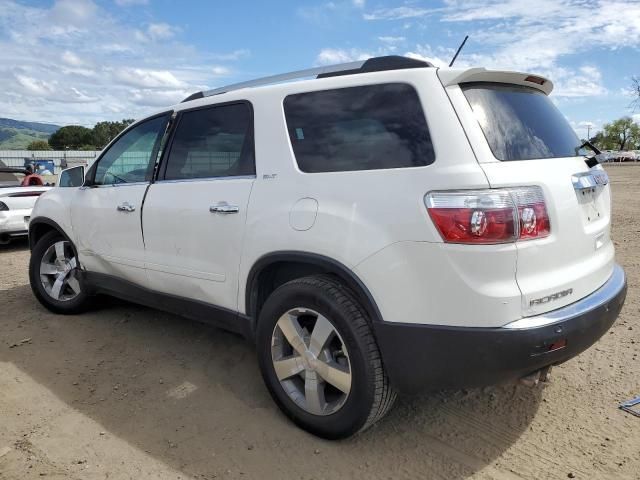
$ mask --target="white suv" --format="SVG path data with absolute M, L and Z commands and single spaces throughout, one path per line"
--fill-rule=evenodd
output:
M 390 409 L 398 392 L 478 386 L 533 376 L 586 350 L 612 325 L 625 299 L 625 273 L 614 263 L 608 178 L 593 156 L 587 157 L 570 126 L 548 97 L 552 82 L 534 75 L 478 69 L 438 69 L 424 62 L 398 57 L 379 58 L 276 76 L 192 95 L 182 103 L 135 123 L 114 140 L 86 173 L 71 169 L 62 174 L 61 185 L 41 196 L 30 221 L 30 281 L 35 296 L 54 313 L 77 313 L 91 303 L 90 295 L 109 294 L 237 331 L 255 342 L 263 378 L 278 406 L 299 426 L 326 438 L 346 437 L 370 426 Z

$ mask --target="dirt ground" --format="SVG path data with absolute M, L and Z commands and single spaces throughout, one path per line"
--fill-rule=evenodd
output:
M 587 352 L 552 371 L 551 382 L 544 387 L 505 386 L 401 398 L 389 416 L 369 431 L 352 439 L 331 443 L 309 435 L 290 424 L 272 403 L 260 378 L 253 349 L 237 336 L 175 316 L 117 301 L 110 302 L 83 316 L 66 317 L 49 314 L 35 300 L 28 285 L 27 270 L 29 252 L 25 241 L 0 248 L 0 479 L 228 479 L 416 478 L 425 479 L 481 478 L 511 479 L 516 478 L 640 478 L 640 419 L 617 409 L 619 402 L 640 395 L 640 291 L 637 287 L 640 280 L 640 166 L 613 166 L 609 168 L 614 194 L 614 236 L 619 261 L 626 269 L 630 286 L 626 305 L 614 328 Z

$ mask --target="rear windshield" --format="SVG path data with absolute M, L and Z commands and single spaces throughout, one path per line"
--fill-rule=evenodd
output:
M 479 123 L 493 153 L 496 158 L 504 161 L 538 159 L 578 156 L 581 142 L 565 118 L 546 95 L 541 91 L 528 87 L 512 85 L 484 83 L 463 84 L 462 89 Z
M 284 109 L 290 138 L 299 168 L 305 172 L 329 172 L 385 169 L 426 166 L 433 162 L 435 156 L 421 104 L 415 89 L 408 84 L 392 83 L 344 88 L 289 95 L 284 99 Z

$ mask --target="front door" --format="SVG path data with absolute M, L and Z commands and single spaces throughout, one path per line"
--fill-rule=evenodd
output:
M 90 169 L 84 186 L 78 190 L 71 206 L 71 217 L 81 264 L 89 271 L 112 275 L 140 284 L 146 284 L 146 276 L 144 268 L 144 246 L 141 228 L 141 215 L 143 200 L 152 176 L 159 146 L 169 118 L 166 114 L 145 121 L 129 129 L 107 149 Z
M 248 101 L 183 111 L 178 116 L 174 135 L 162 165 L 158 180 L 150 186 L 145 202 L 143 216 L 143 227 L 145 239 L 145 260 L 150 287 L 155 290 L 208 303 L 236 311 L 237 307 L 238 273 L 249 198 L 255 177 L 252 112 Z

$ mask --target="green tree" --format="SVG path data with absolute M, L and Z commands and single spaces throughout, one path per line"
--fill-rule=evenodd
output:
M 628 117 L 623 117 L 610 123 L 605 124 L 603 128 L 603 143 L 610 147 L 609 149 L 625 150 L 626 149 L 635 149 L 640 143 L 640 126 L 631 119 L 633 118 L 626 116 Z
M 134 121 L 133 119 L 124 119 L 118 122 L 108 121 L 98 122 L 93 128 L 93 140 L 92 144 L 96 146 L 98 149 L 102 149 L 122 131 Z
M 27 145 L 27 150 L 32 151 L 40 151 L 51 150 L 51 146 L 49 144 L 46 140 L 35 140 L 31 142 Z
M 51 135 L 48 142 L 51 147 L 56 150 L 73 149 L 77 149 L 82 146 L 93 145 L 93 131 L 90 129 L 85 127 L 71 125 L 73 126 L 66 126 L 61 128 Z

